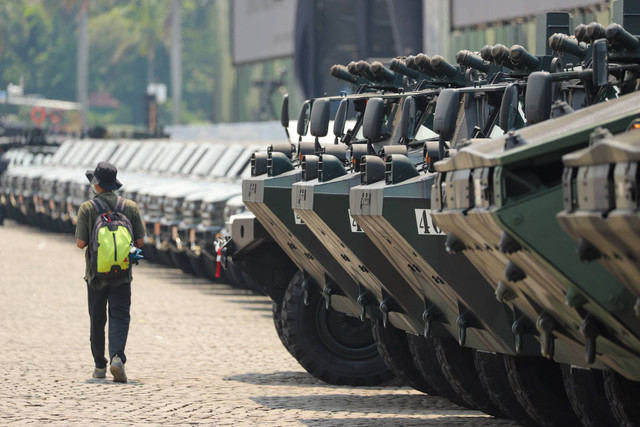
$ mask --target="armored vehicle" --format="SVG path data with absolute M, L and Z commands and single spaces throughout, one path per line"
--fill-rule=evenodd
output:
M 509 306 L 514 317 L 513 330 L 517 341 L 528 334 L 539 342 L 541 355 L 561 363 L 594 368 L 588 374 L 597 385 L 600 370 L 611 369 L 630 379 L 638 380 L 638 321 L 629 302 L 635 300 L 622 285 L 601 266 L 581 264 L 574 251 L 575 244 L 560 228 L 555 216 L 562 208 L 562 155 L 588 144 L 590 133 L 600 125 L 615 133 L 626 129 L 631 121 L 639 115 L 638 94 L 634 93 L 530 126 L 493 141 L 472 143 L 458 152 L 456 156 L 435 165 L 438 175 L 432 189 L 432 211 L 434 223 L 447 234 L 446 248 L 450 252 L 464 254 L 483 274 L 495 289 L 497 298 Z M 581 417 L 585 419 L 607 412 L 595 410 L 602 401 L 591 397 L 592 405 L 582 405 L 576 401 L 576 394 L 568 393 L 575 409 L 582 409 Z M 527 119 L 534 123 L 545 114 L 533 109 L 527 99 Z M 548 98 L 550 75 L 539 75 L 545 89 L 536 91 L 536 95 Z M 583 374 L 572 370 L 565 370 L 568 386 L 576 386 L 575 376 Z M 566 106 L 558 105 L 557 111 L 567 111 Z

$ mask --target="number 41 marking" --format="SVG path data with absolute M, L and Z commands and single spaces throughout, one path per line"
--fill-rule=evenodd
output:
M 415 213 L 418 235 L 429 235 L 444 234 L 433 222 L 430 209 L 415 209 Z

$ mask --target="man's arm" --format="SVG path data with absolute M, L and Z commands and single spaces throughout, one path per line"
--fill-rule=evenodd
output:
M 75 236 L 77 239 L 77 248 L 83 249 L 88 246 L 88 241 L 90 240 L 89 211 L 89 207 L 90 205 L 85 202 L 80 207 L 78 211 L 76 229 Z
M 134 241 L 134 245 L 138 248 L 142 248 L 144 244 L 144 240 L 142 237 L 141 239 L 137 239 Z M 80 244 L 80 240 L 78 240 L 78 247 Z M 83 242 L 85 246 L 86 246 L 86 242 Z
M 137 248 L 142 248 L 144 244 L 145 228 L 139 211 L 137 205 L 133 201 L 134 208 L 134 212 L 131 219 L 134 243 Z

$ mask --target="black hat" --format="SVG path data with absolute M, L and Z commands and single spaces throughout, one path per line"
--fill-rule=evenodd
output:
M 94 171 L 88 170 L 85 175 L 92 185 L 98 185 L 105 190 L 118 190 L 122 185 L 116 178 L 117 172 L 117 168 L 109 162 L 99 162 Z

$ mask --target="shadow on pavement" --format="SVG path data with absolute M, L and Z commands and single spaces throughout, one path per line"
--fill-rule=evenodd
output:
M 292 386 L 307 387 L 335 387 L 314 378 L 306 372 L 286 371 L 281 372 L 265 373 L 250 373 L 235 375 L 229 377 L 225 377 L 226 380 L 236 381 L 249 384 L 258 385 Z
M 418 415 L 427 411 L 436 416 L 450 416 L 463 417 L 467 416 L 480 417 L 490 417 L 485 414 L 455 406 L 445 398 L 423 394 L 416 394 L 392 393 L 372 395 L 359 395 L 356 388 L 349 388 L 351 393 L 331 394 L 325 394 L 314 396 L 305 395 L 283 396 L 262 396 L 250 398 L 256 403 L 271 409 L 298 410 L 303 410 L 323 412 L 342 412 L 374 414 Z
M 391 417 L 359 418 L 299 419 L 298 421 L 305 425 L 313 427 L 318 426 L 336 425 L 341 426 L 436 426 L 440 427 L 453 426 L 481 426 L 514 425 L 511 421 L 497 420 L 491 417 L 475 416 L 465 416 L 449 415 L 431 419 L 403 417 L 405 418 Z
M 128 379 L 127 383 L 120 383 L 114 382 L 111 378 L 101 379 L 92 378 L 85 380 L 85 384 L 98 384 L 114 386 L 128 387 L 129 386 L 140 386 L 144 385 L 144 382 L 139 380 L 133 379 Z

